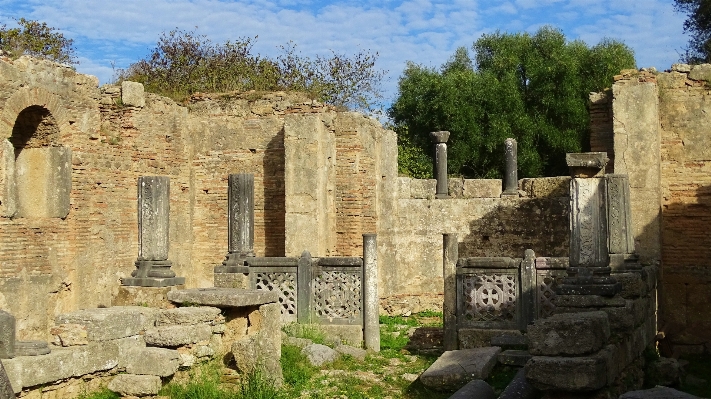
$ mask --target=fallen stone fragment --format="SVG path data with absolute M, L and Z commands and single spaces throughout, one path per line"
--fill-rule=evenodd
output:
M 336 360 L 339 356 L 338 352 L 331 348 L 327 346 L 319 344 L 312 344 L 314 343 L 308 345 L 302 349 L 302 354 L 304 354 L 312 365 L 319 367 L 325 364 L 330 363 Z
M 487 347 L 485 348 L 479 348 L 460 350 L 447 351 L 430 366 L 420 377 L 420 381 L 426 386 L 433 389 L 444 391 L 453 391 L 459 389 L 470 381 L 477 379 L 486 379 L 497 362 L 497 356 L 501 351 L 501 347 Z
M 152 395 L 156 395 L 161 388 L 161 377 L 150 375 L 118 374 L 107 386 L 109 390 L 120 394 L 123 396 L 139 396 L 137 397 Z

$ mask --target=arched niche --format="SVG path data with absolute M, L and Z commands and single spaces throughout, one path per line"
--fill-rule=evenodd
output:
M 4 210 L 6 216 L 28 218 L 56 217 L 65 218 L 70 209 L 71 173 L 71 151 L 59 144 L 60 128 L 50 110 L 40 105 L 30 105 L 19 112 L 12 128 L 12 133 L 2 144 L 5 185 L 5 199 Z

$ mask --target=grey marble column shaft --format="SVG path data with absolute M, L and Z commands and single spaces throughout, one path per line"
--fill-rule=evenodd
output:
M 363 264 L 364 310 L 363 308 L 364 316 L 363 320 L 364 326 L 364 339 L 366 349 L 372 350 L 378 352 L 380 351 L 379 303 L 378 282 L 377 247 L 377 238 L 376 234 L 363 234 Z
M 239 173 L 229 175 L 228 182 L 228 222 L 229 226 L 228 235 L 228 239 L 229 243 L 228 248 L 230 254 L 236 254 L 242 258 L 255 256 L 253 247 L 254 245 L 254 174 Z
M 9 359 L 15 357 L 16 328 L 16 321 L 14 316 L 7 312 L 0 310 L 0 359 Z
M 140 176 L 138 180 L 137 206 L 138 224 L 139 253 L 135 264 L 137 269 L 131 274 L 132 278 L 123 278 L 121 284 L 131 286 L 149 286 L 158 287 L 184 284 L 184 277 L 175 277 L 175 273 L 171 270 L 172 262 L 168 260 L 169 245 L 170 179 L 166 176 Z
M 447 159 L 447 143 L 450 133 L 447 131 L 440 131 L 436 132 L 431 132 L 430 135 L 431 140 L 435 143 L 435 163 L 434 167 L 435 171 L 435 177 L 437 181 L 436 188 L 436 198 L 448 198 L 448 182 Z
M 444 294 L 443 309 L 444 338 L 443 343 L 445 351 L 454 350 L 458 349 L 457 303 L 456 266 L 458 259 L 458 234 L 443 234 L 443 275 L 444 285 L 443 290 Z
M 504 194 L 514 194 L 518 195 L 518 186 L 517 163 L 517 143 L 515 139 L 507 138 L 505 141 L 505 181 Z
M 607 216 L 609 240 L 609 252 L 612 254 L 631 254 L 635 252 L 635 246 L 632 228 L 629 177 L 623 174 L 605 174 L 606 184 Z

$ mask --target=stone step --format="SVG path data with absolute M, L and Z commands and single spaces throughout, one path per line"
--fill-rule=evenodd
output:
M 473 380 L 479 379 L 483 380 L 487 378 L 495 365 L 497 360 L 497 356 L 502 349 L 498 347 L 486 347 L 481 348 L 447 351 L 442 354 L 420 377 L 422 384 L 429 388 L 442 391 L 456 391 L 468 383 Z
M 525 350 L 520 350 L 510 349 L 502 352 L 498 355 L 498 362 L 502 364 L 507 365 L 523 367 L 526 363 L 531 357 L 530 353 Z
M 503 349 L 526 349 L 528 346 L 528 340 L 526 336 L 522 335 L 499 335 L 491 338 L 491 346 L 497 346 Z

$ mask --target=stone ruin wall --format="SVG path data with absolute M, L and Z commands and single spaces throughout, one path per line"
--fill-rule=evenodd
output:
M 657 73 L 629 71 L 619 76 L 611 91 L 591 97 L 593 105 L 592 151 L 606 151 L 614 156 L 614 173 L 629 173 L 632 189 L 631 195 L 637 248 L 648 262 L 661 262 L 659 330 L 665 332 L 676 351 L 698 352 L 711 349 L 711 268 L 711 236 L 708 229 L 711 224 L 711 121 L 708 116 L 711 111 L 709 85 L 711 78 L 711 65 L 693 66 L 675 65 L 670 72 Z
M 387 136 L 377 123 L 354 113 L 338 113 L 301 95 L 249 93 L 233 97 L 194 96 L 187 106 L 180 106 L 168 99 L 145 93 L 145 104 L 123 104 L 120 87 L 99 87 L 96 79 L 50 63 L 23 58 L 15 61 L 0 60 L 0 101 L 2 137 L 9 138 L 20 113 L 28 107 L 39 106 L 47 109 L 59 127 L 58 144 L 72 151 L 70 207 L 67 217 L 0 217 L 0 307 L 17 316 L 19 336 L 24 339 L 45 339 L 55 315 L 76 309 L 109 306 L 118 289 L 119 279 L 132 273 L 138 250 L 136 207 L 136 180 L 142 175 L 165 175 L 171 178 L 170 260 L 177 275 L 187 277 L 186 286 L 212 286 L 212 268 L 223 260 L 227 250 L 227 174 L 244 171 L 255 174 L 255 250 L 258 256 L 299 255 L 304 248 L 285 248 L 285 231 L 303 211 L 299 200 L 288 203 L 285 191 L 299 188 L 285 183 L 285 172 L 304 176 L 306 159 L 320 159 L 317 153 L 298 153 L 290 158 L 292 168 L 285 171 L 284 135 L 289 137 L 305 123 L 315 125 L 334 145 L 332 158 L 339 158 L 330 170 L 336 183 L 329 192 L 333 200 L 333 227 L 334 245 L 328 254 L 348 256 L 361 253 L 362 232 L 375 232 L 376 192 L 380 187 L 372 176 L 381 139 Z M 355 173 L 363 184 L 355 187 L 346 183 Z M 317 236 L 304 231 L 294 233 L 318 242 Z M 6 173 L 2 173 L 0 192 L 5 193 Z M 2 204 L 7 206 L 8 200 L 3 193 Z

